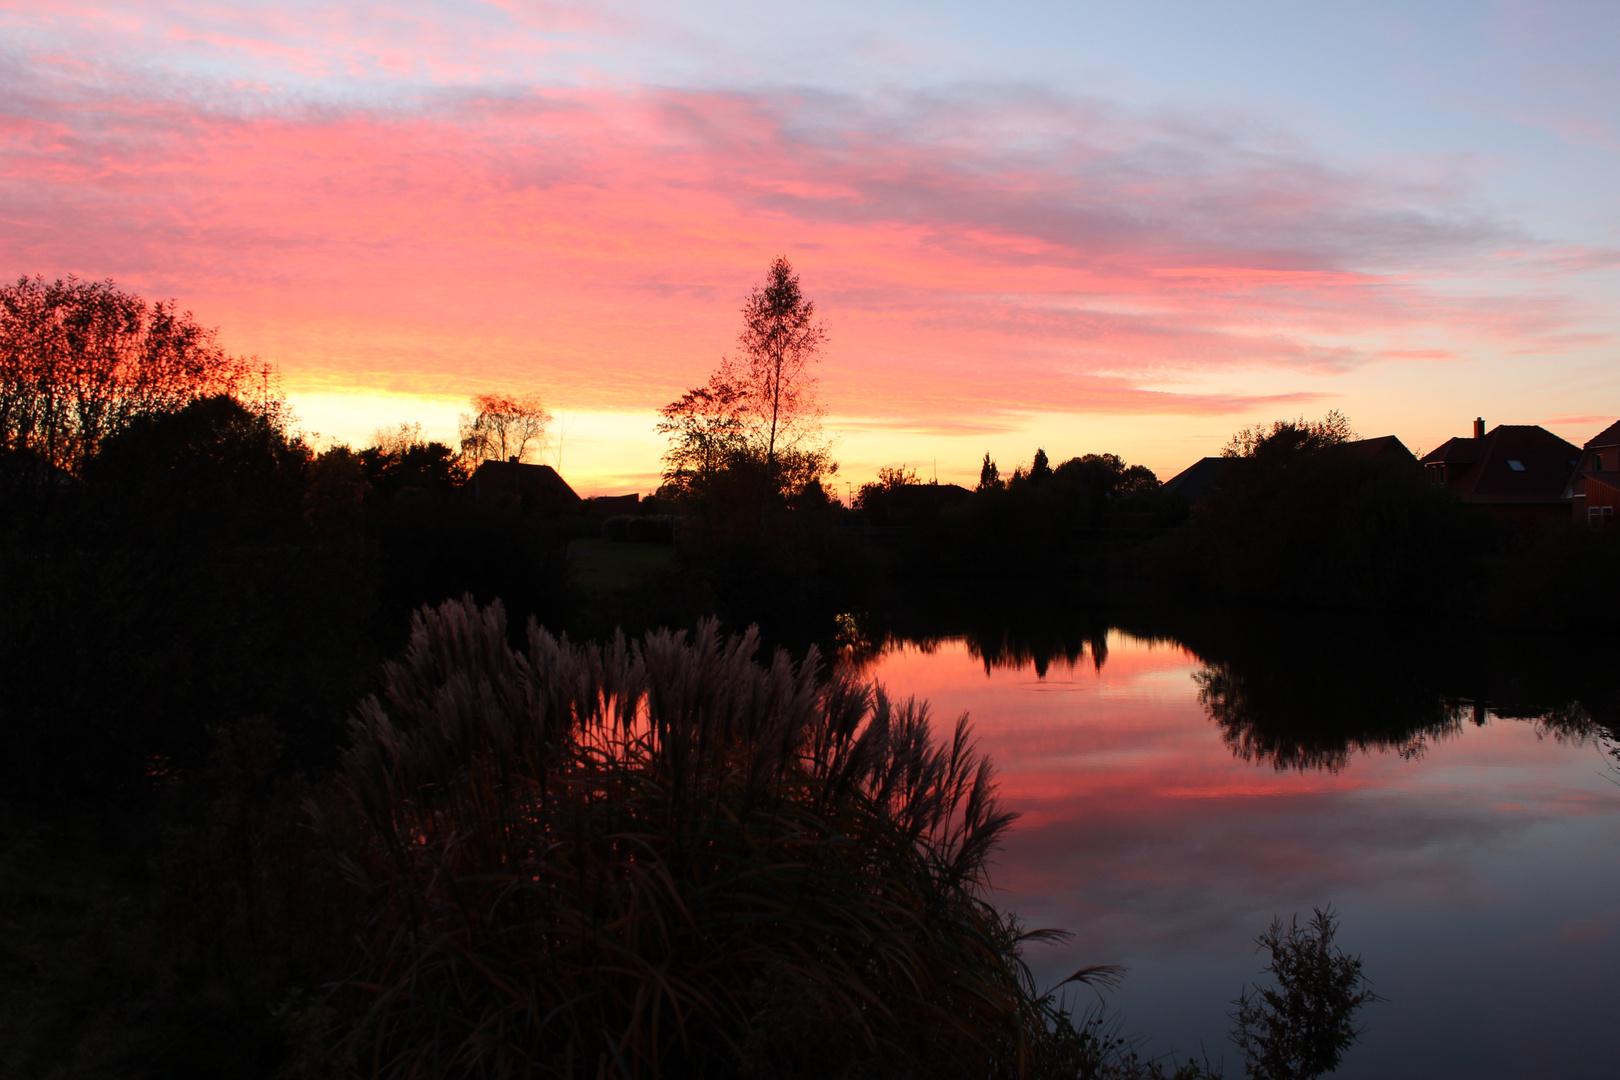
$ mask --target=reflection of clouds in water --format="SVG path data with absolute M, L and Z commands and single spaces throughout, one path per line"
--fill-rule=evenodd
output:
M 1016 828 L 997 867 L 995 884 L 1023 910 L 1036 900 L 1043 921 L 1075 929 L 1079 951 L 1088 955 L 1126 941 L 1133 953 L 1167 954 L 1244 940 L 1254 932 L 1256 913 L 1268 907 L 1300 909 L 1349 892 L 1399 891 L 1409 901 L 1431 906 L 1466 904 L 1473 879 L 1467 860 L 1522 835 L 1545 816 L 1480 814 L 1480 805 L 1415 805 L 1411 800 L 1368 798 L 1354 792 L 1285 797 L 1159 800 L 1150 792 L 1136 802 L 1081 797 L 1040 806 L 1041 824 Z M 1011 805 L 1023 808 L 1016 791 L 1005 791 Z
M 898 693 L 930 698 L 938 710 L 970 709 L 982 747 L 997 764 L 1004 800 L 1023 815 L 995 862 L 994 886 L 1030 922 L 1068 927 L 1079 934 L 1072 951 L 1109 959 L 1110 943 L 1126 942 L 1137 953 L 1164 954 L 1252 936 L 1257 911 L 1305 908 L 1346 892 L 1401 894 L 1404 903 L 1435 907 L 1471 905 L 1480 861 L 1563 815 L 1592 812 L 1591 798 L 1543 780 L 1569 764 L 1567 751 L 1596 741 L 1590 723 L 1573 711 L 1523 722 L 1481 713 L 1476 728 L 1472 702 L 1437 702 L 1432 725 L 1399 739 L 1359 738 L 1342 745 L 1328 772 L 1310 769 L 1306 751 L 1287 748 L 1283 732 L 1268 753 L 1233 757 L 1211 735 L 1204 668 L 1180 649 L 1115 633 L 1108 668 L 1076 665 L 1065 680 L 1030 680 L 1027 667 L 1012 665 L 964 687 L 958 676 L 985 655 L 965 642 L 932 641 L 927 648 L 891 648 L 871 671 Z M 1217 718 L 1228 747 L 1234 732 Z M 1416 760 L 1414 746 L 1430 750 L 1427 760 Z
M 1576 699 L 1543 686 L 1511 705 L 1455 692 L 1463 683 L 1384 670 L 1352 654 L 1331 667 L 1257 666 L 1241 648 L 1225 670 L 1241 675 L 1244 699 L 1223 716 L 1200 700 L 1200 679 L 1220 662 L 1175 644 L 1110 632 L 1106 664 L 1051 660 L 1043 677 L 1011 648 L 998 653 L 1012 662 L 987 671 L 972 635 L 933 637 L 926 650 L 891 642 L 869 671 L 897 694 L 928 698 L 941 715 L 970 711 L 981 747 L 995 763 L 1007 807 L 1022 814 L 990 867 L 997 898 L 1030 925 L 1070 929 L 1073 941 L 1028 951 L 1037 978 L 1050 983 L 1084 963 L 1121 963 L 1131 969 L 1116 999 L 1133 1025 L 1179 1047 L 1224 1046 L 1226 1000 L 1260 967 L 1252 939 L 1270 920 L 1332 901 L 1342 912 L 1348 948 L 1365 954 L 1379 991 L 1397 1002 L 1371 1019 L 1376 1030 L 1342 1073 L 1348 1077 L 1519 1076 L 1529 1062 L 1594 1063 L 1605 1051 L 1588 1015 L 1620 972 L 1620 873 L 1606 856 L 1620 840 L 1620 773 L 1613 769 L 1614 738 L 1584 705 L 1540 706 L 1524 702 Z M 1519 1031 L 1499 1013 L 1531 987 L 1534 1032 Z M 1435 1033 L 1482 1052 L 1434 1056 Z M 1250 758 L 1234 753 L 1233 738 L 1252 740 Z

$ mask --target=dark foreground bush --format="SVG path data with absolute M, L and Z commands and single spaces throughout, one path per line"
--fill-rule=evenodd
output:
M 1312 1080 L 1336 1069 L 1361 1032 L 1354 1019 L 1362 1006 L 1384 1000 L 1369 989 L 1360 958 L 1346 955 L 1333 944 L 1338 929 L 1332 907 L 1315 910 L 1309 924 L 1301 928 L 1296 915 L 1286 927 L 1278 917 L 1257 939 L 1257 946 L 1271 955 L 1267 969 L 1278 982 L 1277 988 L 1247 987 L 1235 1003 L 1233 1040 L 1245 1054 L 1245 1074 L 1258 1080 Z
M 634 644 L 574 645 L 530 624 L 526 652 L 508 648 L 503 609 L 457 602 L 418 616 L 404 661 L 387 667 L 384 695 L 361 706 L 339 780 L 365 823 L 350 873 L 370 890 L 371 905 L 339 994 L 338 1042 L 318 1065 L 378 1076 L 1102 1076 L 1109 1043 L 1036 991 L 1017 950 L 1025 935 L 981 897 L 986 856 L 1012 817 L 997 807 L 989 765 L 973 751 L 965 718 L 937 745 L 922 705 L 893 705 L 880 691 L 845 674 L 821 675 L 814 651 L 797 667 L 780 651 L 766 667 L 753 662 L 754 635 L 722 639 L 711 621 L 691 635 L 659 631 Z

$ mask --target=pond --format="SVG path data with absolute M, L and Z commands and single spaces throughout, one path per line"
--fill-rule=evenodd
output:
M 1382 1002 L 1362 1011 L 1366 1032 L 1336 1075 L 1343 1077 L 1611 1077 L 1620 1072 L 1611 1032 L 1620 995 L 1620 777 L 1614 751 L 1620 643 L 1495 642 L 1415 628 L 1190 623 L 1178 626 L 1047 613 L 1027 626 L 1006 604 L 974 625 L 935 616 L 888 628 L 865 648 L 867 671 L 895 696 L 927 698 L 939 723 L 969 711 L 982 749 L 996 762 L 1004 801 L 1021 814 L 994 864 L 995 899 L 1032 927 L 1064 927 L 1074 939 L 1028 953 L 1045 986 L 1086 964 L 1117 963 L 1130 969 L 1106 1008 L 1153 1050 L 1207 1055 L 1241 1077 L 1243 1063 L 1227 1039 L 1232 998 L 1265 966 L 1253 939 L 1272 920 L 1331 904 L 1340 916 L 1340 946 L 1360 956 Z

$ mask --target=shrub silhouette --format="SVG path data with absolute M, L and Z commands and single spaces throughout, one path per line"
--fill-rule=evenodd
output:
M 625 539 L 631 542 L 642 543 L 654 543 L 667 542 L 664 522 L 659 519 L 648 517 L 633 517 L 627 522 Z
M 1246 990 L 1238 1000 L 1232 1039 L 1246 1055 L 1245 1075 L 1262 1080 L 1311 1080 L 1335 1069 L 1360 1033 L 1353 1020 L 1360 1006 L 1382 1000 L 1366 987 L 1360 958 L 1346 956 L 1332 944 L 1337 929 L 1331 907 L 1315 910 L 1309 925 L 1300 928 L 1296 917 L 1286 928 L 1278 918 L 1257 939 L 1257 946 L 1271 954 L 1268 970 L 1277 978 L 1278 988 Z
M 404 661 L 387 666 L 383 694 L 359 708 L 339 779 L 368 829 L 352 872 L 372 890 L 373 906 L 344 985 L 352 1020 L 339 1050 L 377 1075 L 833 1075 L 855 1061 L 900 1064 L 935 1075 L 1016 1075 L 1031 1045 L 1065 1022 L 1051 1000 L 1036 994 L 1016 949 L 1025 935 L 981 898 L 986 855 L 1013 817 L 997 806 L 989 764 L 974 753 L 965 715 L 937 746 L 924 705 L 891 703 L 882 691 L 839 671 L 822 674 L 814 650 L 797 666 L 781 651 L 766 665 L 755 664 L 756 633 L 723 639 L 711 620 L 691 634 L 657 631 L 638 641 L 578 646 L 529 623 L 526 651 L 509 649 L 503 609 L 462 600 L 418 613 Z

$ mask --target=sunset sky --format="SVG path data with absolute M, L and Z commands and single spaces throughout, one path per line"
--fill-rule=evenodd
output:
M 1538 423 L 1581 443 L 1620 413 L 1620 6 L 1608 2 L 1392 3 L 738 3 L 253 3 L 3 0 L 0 12 L 0 275 L 108 277 L 147 297 L 175 297 L 236 351 L 276 363 L 305 430 L 360 444 L 376 426 L 414 420 L 444 438 L 473 392 L 540 391 L 558 417 L 552 459 L 583 494 L 652 489 L 659 465 L 653 414 L 734 347 L 742 300 L 778 253 L 793 261 L 830 331 L 820 382 L 844 482 L 902 462 L 943 480 L 972 480 L 987 450 L 1009 471 L 1043 445 L 1053 458 L 1110 450 L 1168 477 L 1252 422 L 1340 408 L 1362 435 L 1396 434 L 1417 450 L 1467 432 L 1470 421 Z

